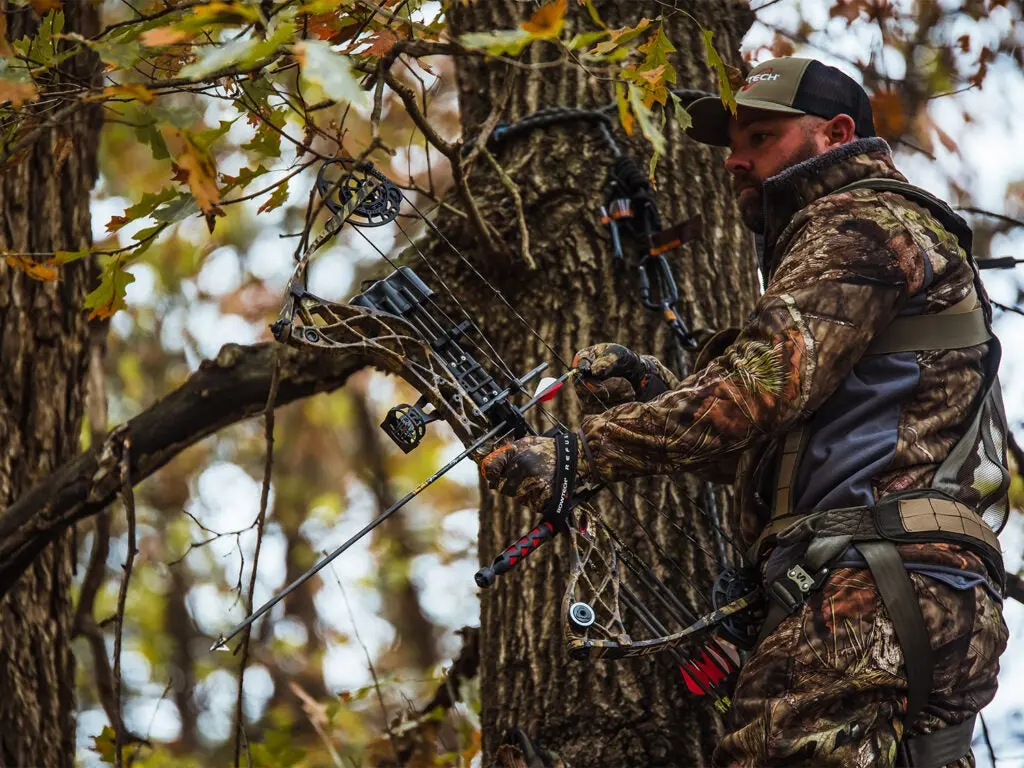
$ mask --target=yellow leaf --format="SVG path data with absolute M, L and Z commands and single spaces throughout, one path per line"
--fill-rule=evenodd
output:
M 105 87 L 102 93 L 103 96 L 115 97 L 122 96 L 137 100 L 145 104 L 151 104 L 155 99 L 155 94 L 141 84 L 124 84 Z
M 199 207 L 207 217 L 222 213 L 219 207 L 220 192 L 216 182 L 217 174 L 216 164 L 211 154 L 197 145 L 188 134 L 170 127 L 167 134 L 181 141 L 181 153 L 176 159 L 178 170 L 177 181 L 187 181 L 190 190 Z
M 9 80 L 0 79 L 0 104 L 10 102 L 13 107 L 17 108 L 30 101 L 35 101 L 38 97 L 38 90 L 34 83 L 30 82 L 17 82 Z
M 624 27 L 616 30 L 612 30 L 610 39 L 600 43 L 593 49 L 587 52 L 590 55 L 604 55 L 609 53 L 617 47 L 635 39 L 645 30 L 650 26 L 651 20 L 647 18 L 642 18 L 635 27 Z
M 151 47 L 158 47 L 171 45 L 190 39 L 189 33 L 170 27 L 161 27 L 141 33 L 140 38 L 145 45 Z
M 19 269 L 34 279 L 41 281 L 49 281 L 58 280 L 59 271 L 48 263 L 39 263 L 25 256 L 16 254 L 5 256 L 6 263 L 13 268 Z
M 548 39 L 558 37 L 564 25 L 564 17 L 566 10 L 566 0 L 553 0 L 534 12 L 529 20 L 521 24 L 522 28 L 536 38 Z
M 620 122 L 627 135 L 632 135 L 634 118 L 630 112 L 623 83 L 617 81 L 615 84 L 618 109 Z

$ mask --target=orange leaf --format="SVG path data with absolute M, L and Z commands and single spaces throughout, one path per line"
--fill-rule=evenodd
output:
M 52 281 L 58 279 L 58 270 L 51 265 L 37 262 L 27 257 L 20 255 L 7 255 L 5 259 L 8 265 L 21 270 L 34 279 L 41 281 Z
M 189 188 L 201 210 L 205 213 L 213 213 L 217 209 L 220 198 L 220 193 L 216 183 L 216 169 L 211 157 L 201 152 L 190 142 L 185 143 L 185 152 L 179 159 L 181 168 L 187 171 Z
M 62 8 L 62 3 L 57 0 L 30 0 L 30 3 L 34 11 L 41 17 L 51 10 L 59 9 Z
M 109 232 L 115 232 L 127 224 L 131 219 L 125 216 L 113 215 L 106 225 L 106 230 Z
M 38 97 L 38 90 L 34 83 L 30 82 L 24 82 L 20 83 L 7 80 L 0 80 L 0 104 L 10 102 L 13 107 L 17 108 L 30 101 L 35 101 Z
M 141 33 L 140 38 L 144 44 L 150 47 L 155 47 L 166 46 L 181 42 L 189 39 L 189 34 L 180 30 L 169 27 L 161 27 Z
M 905 133 L 910 122 L 902 97 L 898 92 L 890 90 L 883 90 L 875 93 L 870 99 L 876 130 L 880 137 L 893 139 L 898 138 Z
M 559 35 L 564 24 L 564 17 L 566 10 L 566 0 L 553 0 L 534 12 L 529 20 L 521 24 L 522 29 L 526 30 L 536 37 L 543 38 L 553 38 Z
M 188 183 L 189 174 L 187 170 L 172 162 L 171 167 L 173 175 L 171 180 L 180 183 Z
M 769 49 L 774 57 L 784 57 L 792 55 L 795 51 L 795 47 L 792 41 L 776 33 Z
M 370 46 L 365 52 L 366 54 L 379 57 L 384 56 L 388 53 L 397 41 L 397 35 L 389 29 L 384 28 L 370 41 Z

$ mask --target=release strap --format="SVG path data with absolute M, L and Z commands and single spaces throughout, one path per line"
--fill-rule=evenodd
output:
M 570 507 L 569 503 L 575 491 L 577 479 L 578 453 L 579 448 L 576 435 L 559 429 L 553 436 L 555 443 L 555 467 L 551 497 L 542 512 L 544 520 L 552 521 L 558 528 L 564 526 L 567 514 Z

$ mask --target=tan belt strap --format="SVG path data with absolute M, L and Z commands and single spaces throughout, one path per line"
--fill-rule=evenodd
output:
M 908 541 L 920 533 L 943 533 L 975 540 L 987 546 L 996 553 L 1001 553 L 1000 542 L 994 531 L 985 523 L 975 510 L 962 503 L 950 499 L 922 496 L 898 500 L 898 514 L 883 531 L 889 538 L 897 540 L 906 533 Z M 751 551 L 752 558 L 759 560 L 765 548 L 778 537 L 781 543 L 793 543 L 819 535 L 832 535 L 846 534 L 862 540 L 880 536 L 872 507 L 856 507 L 773 518 L 764 529 Z
M 975 346 L 989 341 L 991 336 L 985 322 L 984 311 L 980 307 L 969 312 L 952 314 L 941 313 L 896 318 L 884 332 L 878 335 L 864 355 L 892 354 L 900 352 L 957 349 Z
M 932 314 L 898 317 L 882 332 L 876 336 L 865 355 L 888 354 L 902 352 L 965 348 L 987 342 L 991 337 L 974 286 L 962 300 L 938 313 Z

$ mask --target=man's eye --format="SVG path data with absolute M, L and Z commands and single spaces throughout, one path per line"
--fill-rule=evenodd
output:
M 761 143 L 768 138 L 769 134 L 762 132 L 757 132 L 752 134 L 750 138 L 751 143 L 756 145 Z

